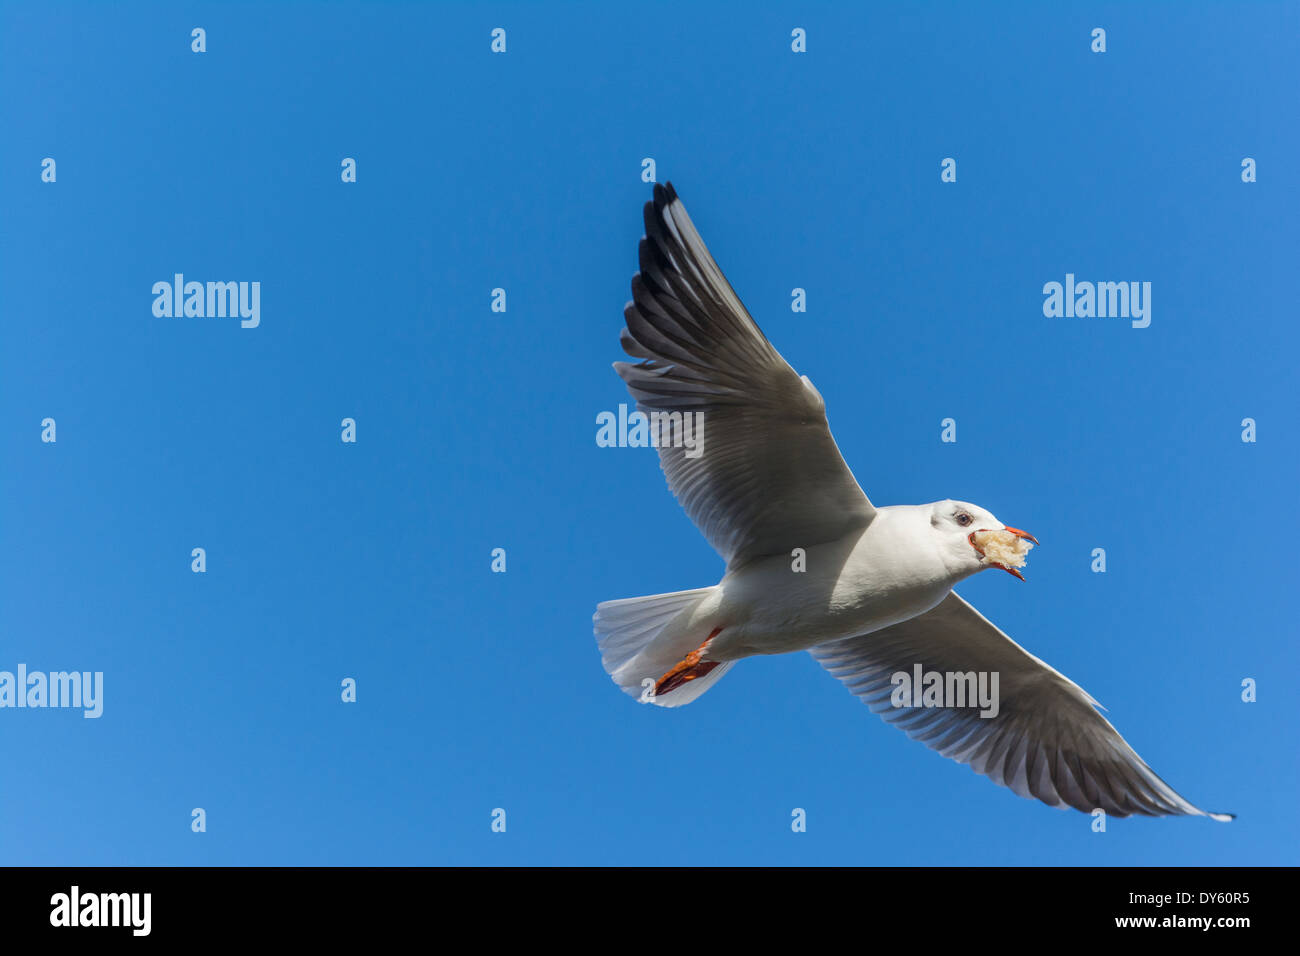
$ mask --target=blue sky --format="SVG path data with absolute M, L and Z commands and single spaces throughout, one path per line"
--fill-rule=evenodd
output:
M 103 671 L 105 712 L 0 709 L 0 862 L 20 864 L 1296 864 L 1297 860 L 1296 538 L 1295 269 L 1297 254 L 1296 7 L 1282 4 L 1147 4 L 837 9 L 830 5 L 129 4 L 11 4 L 0 9 L 0 312 L 0 669 Z M 806 654 L 747 660 L 689 708 L 638 707 L 607 679 L 590 632 L 598 601 L 714 584 L 723 566 L 668 493 L 651 450 L 596 447 L 596 415 L 629 400 L 612 363 L 641 231 L 642 158 L 674 183 L 721 266 L 774 345 L 822 391 L 844 457 L 875 504 L 971 499 L 1042 540 L 1021 582 L 982 574 L 958 590 L 1014 638 L 1088 689 L 1139 753 L 1190 801 L 1240 819 L 1115 820 L 1099 835 L 1086 816 L 1021 799 L 886 727 Z M 260 281 L 261 323 L 153 316 L 151 286 L 179 271 L 191 279 Z M 1042 285 L 1065 278 L 1152 282 L 1152 323 L 1043 317 Z M 492 28 L 507 29 L 507 53 L 489 52 Z M 940 183 L 942 158 L 957 159 L 957 183 Z M 939 441 L 943 418 L 958 420 L 958 442 Z M 340 182 L 342 158 L 357 159 L 357 183 Z M 790 52 L 792 28 L 807 30 L 807 53 Z M 792 288 L 807 289 L 807 313 L 790 311 Z M 1242 157 L 1257 160 L 1258 182 L 1241 182 Z M 1258 680 L 1258 702 L 1240 701 L 1242 679 Z M 339 700 L 343 677 L 357 680 L 357 703 Z M 207 52 L 191 53 L 191 28 L 206 29 Z M 356 419 L 356 444 L 339 440 L 343 417 Z M 807 811 L 807 833 L 791 832 L 791 809 Z M 490 572 L 495 547 L 507 549 L 507 573 Z M 1107 573 L 1090 572 L 1095 547 L 1107 549 Z M 207 833 L 190 832 L 194 807 L 207 811 Z M 1089 50 L 1096 26 L 1108 30 L 1105 54 Z M 192 548 L 206 549 L 207 572 L 191 572 Z M 507 289 L 507 312 L 490 311 L 495 287 Z M 43 158 L 56 159 L 57 182 L 41 182 Z

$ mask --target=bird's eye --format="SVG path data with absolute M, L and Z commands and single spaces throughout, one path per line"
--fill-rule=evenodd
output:
M 962 526 L 967 526 L 972 523 L 973 519 L 972 516 L 967 513 L 961 512 L 956 515 L 957 522 Z

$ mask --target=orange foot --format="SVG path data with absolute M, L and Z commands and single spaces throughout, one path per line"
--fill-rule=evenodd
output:
M 722 662 L 707 662 L 700 660 L 714 637 L 718 635 L 723 628 L 714 629 L 703 643 L 658 680 L 655 687 L 655 696 L 666 694 L 688 682 L 708 674 Z

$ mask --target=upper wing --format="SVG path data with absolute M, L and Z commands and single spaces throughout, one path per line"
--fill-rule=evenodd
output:
M 1205 812 L 1186 801 L 1152 771 L 1099 712 L 1095 701 L 1080 687 L 1015 643 L 952 591 L 936 608 L 915 618 L 865 635 L 812 647 L 811 654 L 876 713 L 917 740 L 1026 797 L 1033 797 L 1058 808 L 1068 806 L 1088 813 L 1099 807 L 1109 815 L 1204 815 L 1227 821 L 1232 815 Z M 979 717 L 979 707 L 893 707 L 891 675 L 899 671 L 912 675 L 915 664 L 942 674 L 973 671 L 999 674 L 1000 707 L 996 717 Z
M 832 540 L 868 524 L 876 512 L 843 460 L 830 433 L 821 396 L 785 362 L 756 325 L 707 250 L 671 185 L 655 185 L 653 201 L 644 205 L 645 235 L 640 244 L 640 271 L 632 280 L 633 301 L 627 304 L 621 342 L 627 354 L 647 361 L 613 365 L 644 413 L 702 413 L 702 453 L 689 458 L 690 448 L 661 441 L 659 458 L 671 490 L 712 545 L 734 568 L 759 555 L 775 554 Z

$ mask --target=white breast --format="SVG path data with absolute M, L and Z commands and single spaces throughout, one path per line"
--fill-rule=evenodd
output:
M 916 508 L 882 508 L 866 530 L 834 542 L 805 548 L 804 571 L 798 571 L 798 556 L 776 556 L 757 561 L 727 575 L 720 584 L 717 618 L 723 629 L 711 646 L 710 657 L 725 660 L 758 654 L 783 653 L 876 630 L 921 614 L 938 604 L 956 582 L 935 549 L 926 518 Z

